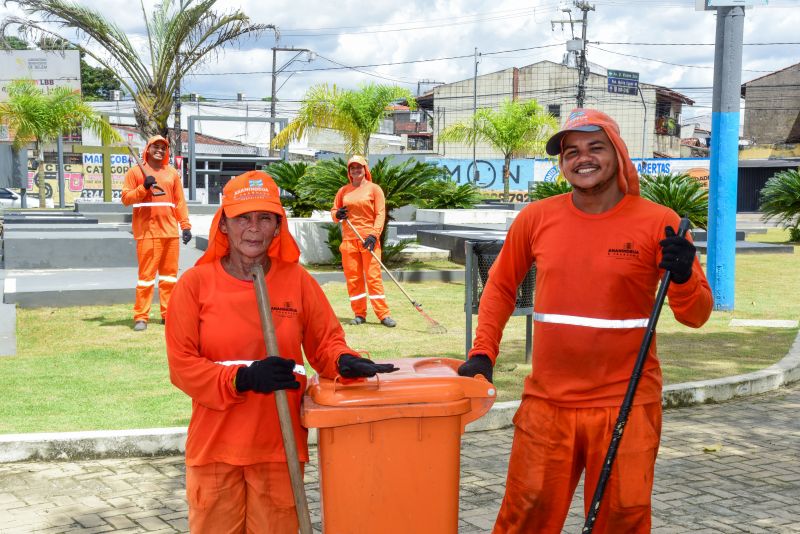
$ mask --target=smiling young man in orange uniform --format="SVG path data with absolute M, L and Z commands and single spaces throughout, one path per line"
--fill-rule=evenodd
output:
M 186 444 L 186 487 L 189 506 L 189 530 L 195 534 L 240 534 L 249 533 L 298 534 L 298 524 L 273 391 L 286 390 L 300 462 L 308 462 L 307 430 L 299 425 L 299 409 L 306 383 L 303 355 L 320 376 L 358 378 L 396 370 L 392 364 L 377 364 L 359 357 L 346 345 L 343 330 L 319 285 L 298 263 L 300 252 L 286 225 L 278 187 L 267 173 L 253 170 L 230 180 L 223 190 L 222 204 L 212 221 L 207 252 L 179 280 L 170 304 L 174 312 L 166 326 L 166 340 L 171 382 L 192 398 L 192 412 Z M 279 355 L 266 355 L 256 295 L 250 270 L 255 263 L 263 265 Z
M 180 175 L 169 163 L 169 144 L 163 136 L 153 136 L 148 141 L 143 154 L 145 177 L 138 165 L 134 165 L 126 174 L 122 192 L 122 204 L 133 206 L 133 235 L 137 243 L 138 275 L 134 308 L 134 330 L 141 331 L 147 328 L 156 276 L 158 272 L 159 295 L 161 319 L 165 321 L 171 293 L 177 281 L 179 249 L 178 225 L 181 230 L 181 239 L 185 245 L 191 240 L 191 228 Z M 159 196 L 154 196 L 155 186 L 166 194 Z
M 560 533 L 581 474 L 585 470 L 585 508 L 591 502 L 614 426 L 645 331 L 663 269 L 670 269 L 673 282 L 668 291 L 669 305 L 678 322 L 696 328 L 705 323 L 712 309 L 712 294 L 690 240 L 673 235 L 680 219 L 674 211 L 639 197 L 638 177 L 615 121 L 597 110 L 575 109 L 562 129 L 548 141 L 547 152 L 560 155 L 560 169 L 574 191 L 532 203 L 523 210 L 510 228 L 502 250 L 492 268 L 481 301 L 476 338 L 468 359 L 458 373 L 470 376 L 480 373 L 490 379 L 505 324 L 514 308 L 518 285 L 535 262 L 537 275 L 534 309 L 535 340 L 531 374 L 525 380 L 522 403 L 514 418 L 515 428 L 504 499 L 494 528 L 494 533 Z M 660 438 L 662 377 L 654 340 L 593 532 L 611 534 L 650 533 L 653 472 Z
M 381 324 L 388 327 L 396 327 L 396 322 L 391 318 L 385 295 L 380 264 L 372 258 L 371 251 L 379 258 L 381 254 L 380 238 L 385 222 L 385 197 L 381 188 L 373 183 L 367 162 L 362 156 L 355 155 L 349 159 L 347 166 L 349 184 L 343 186 L 337 193 L 330 213 L 334 221 L 341 222 L 342 240 L 340 247 L 342 262 L 352 309 L 355 315 L 350 324 L 357 325 L 366 323 L 367 299 L 371 302 L 373 309 Z M 364 241 L 360 240 L 345 221 L 345 218 L 353 225 Z

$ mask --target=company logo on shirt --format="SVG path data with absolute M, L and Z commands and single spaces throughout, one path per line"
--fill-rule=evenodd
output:
M 273 313 L 281 317 L 292 318 L 298 316 L 298 310 L 292 305 L 291 301 L 286 301 L 280 306 L 272 306 L 271 309 Z
M 608 256 L 618 259 L 638 259 L 640 254 L 639 250 L 635 248 L 634 242 L 624 242 L 620 247 L 608 249 Z

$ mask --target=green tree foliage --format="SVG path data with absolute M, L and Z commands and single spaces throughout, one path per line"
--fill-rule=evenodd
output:
M 523 102 L 505 100 L 498 110 L 486 108 L 477 110 L 472 121 L 455 124 L 444 129 L 439 135 L 440 140 L 446 142 L 450 141 L 474 145 L 479 141 L 484 141 L 503 154 L 504 160 L 503 175 L 504 199 L 509 199 L 509 183 L 511 158 L 515 156 L 544 156 L 546 140 L 558 129 L 558 121 L 534 100 Z
M 6 122 L 14 135 L 14 146 L 20 148 L 33 141 L 38 163 L 38 178 L 40 207 L 45 208 L 44 143 L 52 141 L 65 132 L 81 126 L 95 133 L 105 142 L 120 141 L 120 136 L 106 121 L 81 99 L 79 94 L 65 87 L 56 87 L 46 95 L 29 80 L 17 80 L 8 85 L 8 100 L 0 104 L 0 122 Z
M 373 84 L 362 84 L 358 90 L 348 90 L 326 84 L 313 85 L 307 92 L 296 117 L 273 140 L 273 147 L 282 147 L 303 137 L 307 130 L 324 129 L 324 128 L 338 130 L 345 139 L 346 146 L 345 150 L 349 153 L 368 155 L 370 136 L 379 130 L 382 119 L 389 114 L 388 104 L 401 100 L 407 101 L 410 108 L 415 109 L 416 103 L 410 91 L 396 86 Z
M 81 75 L 81 89 L 84 99 L 90 101 L 110 100 L 111 91 L 121 89 L 121 83 L 114 73 L 109 69 L 102 67 L 94 67 L 89 65 L 82 57 L 80 61 Z M 85 55 L 82 52 L 81 56 Z
M 267 29 L 275 29 L 273 25 L 253 24 L 243 12 L 238 10 L 222 13 L 213 9 L 218 0 L 163 0 L 148 9 L 142 1 L 141 8 L 147 36 L 147 53 L 143 53 L 133 45 L 124 31 L 99 10 L 68 0 L 7 0 L 5 3 L 18 5 L 28 16 L 8 16 L 3 21 L 0 35 L 6 36 L 11 28 L 16 28 L 24 34 L 70 41 L 64 36 L 76 31 L 84 38 L 81 43 L 70 43 L 104 67 L 114 72 L 126 93 L 133 95 L 136 106 L 136 121 L 141 131 L 147 136 L 155 134 L 167 135 L 167 121 L 173 105 L 173 94 L 181 79 L 193 68 L 218 52 L 225 46 L 247 36 L 256 35 Z M 54 25 L 69 33 L 62 35 L 53 30 Z
M 564 178 L 551 182 L 534 182 L 529 187 L 529 194 L 531 201 L 541 200 L 553 196 L 571 192 L 573 188 Z
M 443 176 L 429 182 L 430 183 L 423 188 L 421 197 L 417 201 L 418 207 L 426 209 L 471 209 L 476 204 L 482 201 L 482 197 L 479 188 L 471 183 L 457 184 L 449 177 Z
M 289 195 L 282 198 L 282 202 L 285 208 L 289 209 L 293 217 L 309 217 L 315 209 L 318 209 L 315 204 L 307 199 L 300 190 L 301 183 L 310 165 L 304 162 L 277 162 L 270 165 L 264 170 L 273 177 L 278 187 Z
M 696 180 L 687 174 L 662 174 L 658 175 L 640 175 L 640 188 L 642 197 L 670 208 L 682 217 L 688 217 L 694 228 L 707 229 L 708 221 L 708 191 Z
M 778 172 L 768 180 L 760 194 L 761 198 L 760 208 L 764 215 L 765 220 L 775 220 L 790 232 L 790 240 L 796 242 L 800 241 L 800 169 Z
M 28 43 L 22 39 L 11 35 L 3 36 L 2 41 L 0 45 L 3 49 L 18 50 L 28 50 L 30 47 Z

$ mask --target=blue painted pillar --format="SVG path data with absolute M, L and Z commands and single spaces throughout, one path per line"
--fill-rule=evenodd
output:
M 736 219 L 738 175 L 738 150 L 740 107 L 740 96 L 744 7 L 721 7 L 717 9 L 711 145 L 707 274 L 714 298 L 714 309 L 727 311 L 734 310 L 735 282 L 735 263 Z

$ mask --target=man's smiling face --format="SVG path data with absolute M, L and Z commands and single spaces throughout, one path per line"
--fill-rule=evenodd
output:
M 611 141 L 603 130 L 592 132 L 571 132 L 564 136 L 562 143 L 562 153 L 561 168 L 566 179 L 575 189 L 585 194 L 600 194 L 612 186 L 616 187 L 618 168 L 617 154 Z

